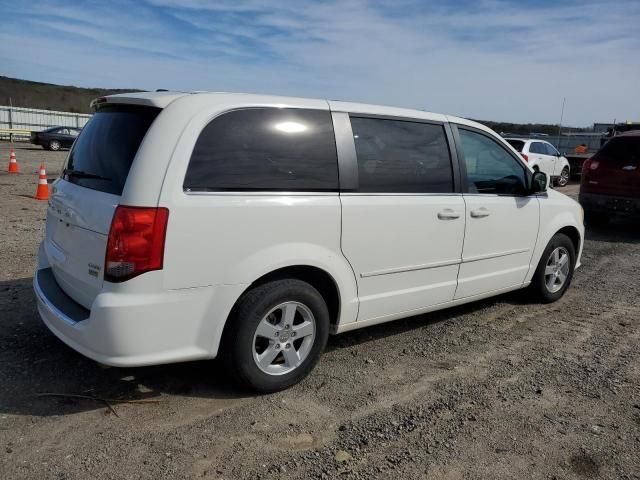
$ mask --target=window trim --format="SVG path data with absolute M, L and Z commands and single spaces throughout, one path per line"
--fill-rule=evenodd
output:
M 493 193 L 486 193 L 470 192 L 468 186 L 468 179 L 465 160 L 460 137 L 459 130 L 466 130 L 473 133 L 479 134 L 491 140 L 506 152 L 518 163 L 525 173 L 525 187 L 528 191 L 531 187 L 532 173 L 528 167 L 524 162 L 522 158 L 519 158 L 512 152 L 491 135 L 480 129 L 470 126 L 453 123 L 450 123 L 451 127 L 459 160 L 458 164 L 461 172 L 461 188 L 464 195 L 483 196 L 521 197 L 529 197 L 529 194 L 515 194 Z
M 245 195 L 272 195 L 279 194 L 288 196 L 293 195 L 311 196 L 316 195 L 334 195 L 339 194 L 340 190 L 341 180 L 340 161 L 338 153 L 336 134 L 336 129 L 330 109 L 292 106 L 286 106 L 284 109 L 325 112 L 329 115 L 333 132 L 333 141 L 336 154 L 336 166 L 338 179 L 336 187 L 323 189 L 319 188 L 309 188 L 311 189 L 299 188 L 293 190 L 281 188 L 268 188 L 246 187 L 194 189 L 185 185 L 187 175 L 193 154 L 198 141 L 203 132 L 210 124 L 224 116 L 235 112 L 253 110 L 274 110 L 278 111 L 283 109 L 272 105 L 253 105 L 236 108 L 232 108 L 218 112 L 204 123 L 199 132 L 191 149 L 182 178 L 181 187 L 183 193 L 187 195 L 236 195 L 240 194 Z
M 331 112 L 334 129 L 336 148 L 338 159 L 339 183 L 339 189 L 341 193 L 351 192 L 357 194 L 359 183 L 359 176 L 357 164 L 357 158 L 350 119 L 347 112 Z
M 453 135 L 449 123 L 420 118 L 399 116 L 375 114 L 366 114 L 350 112 L 331 112 L 334 119 L 334 131 L 336 135 L 336 145 L 338 152 L 338 158 L 340 177 L 340 188 L 341 194 L 368 196 L 451 196 L 461 194 L 461 174 Z M 399 121 L 435 125 L 443 128 L 449 154 L 452 176 L 452 192 L 363 192 L 359 191 L 359 182 L 357 156 L 351 123 L 351 118 L 357 118 Z

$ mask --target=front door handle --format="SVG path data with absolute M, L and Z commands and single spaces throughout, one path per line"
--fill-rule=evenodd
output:
M 438 218 L 442 220 L 449 220 L 456 219 L 460 217 L 460 214 L 451 209 L 446 208 L 438 213 Z
M 476 218 L 481 218 L 486 217 L 490 215 L 490 211 L 483 207 L 476 209 L 475 209 L 470 212 L 471 217 Z

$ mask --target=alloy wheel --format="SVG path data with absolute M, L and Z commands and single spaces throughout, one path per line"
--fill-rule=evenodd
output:
M 570 265 L 570 258 L 568 250 L 564 247 L 556 247 L 551 253 L 546 264 L 544 273 L 546 288 L 551 293 L 555 293 L 562 289 L 566 282 L 569 275 Z
M 291 372 L 300 366 L 308 356 L 314 344 L 316 333 L 316 320 L 310 309 L 302 303 L 290 301 L 278 305 L 268 312 L 260 321 L 254 334 L 253 343 L 253 359 L 260 370 L 270 375 L 283 375 Z
M 569 170 L 565 167 L 561 172 L 560 176 L 558 180 L 558 185 L 563 187 L 567 185 L 569 181 L 570 174 Z

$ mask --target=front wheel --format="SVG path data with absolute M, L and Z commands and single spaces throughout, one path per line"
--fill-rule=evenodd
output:
M 49 149 L 53 151 L 57 151 L 60 150 L 61 146 L 61 143 L 57 140 L 51 140 L 49 143 Z
M 563 296 L 570 284 L 573 276 L 576 258 L 575 248 L 570 238 L 562 233 L 558 233 L 554 235 L 543 253 L 535 273 L 530 287 L 536 296 L 544 303 L 548 303 L 555 302 Z
M 230 320 L 229 331 L 224 334 L 222 349 L 223 359 L 227 368 L 241 384 L 261 393 L 275 392 L 292 386 L 307 376 L 314 367 L 327 343 L 330 322 L 327 306 L 321 294 L 313 287 L 305 282 L 295 279 L 283 279 L 260 285 L 248 291 L 239 301 Z
M 566 186 L 569 182 L 570 178 L 570 172 L 569 167 L 565 166 L 562 170 L 559 177 L 556 182 L 557 186 L 562 187 Z

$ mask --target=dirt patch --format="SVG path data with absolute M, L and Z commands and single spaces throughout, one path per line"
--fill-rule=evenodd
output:
M 571 466 L 575 473 L 581 476 L 590 478 L 598 476 L 600 469 L 599 464 L 591 456 L 583 454 L 579 454 L 571 457 L 570 462 Z
M 103 479 L 128 478 L 154 479 L 163 478 L 250 479 L 263 478 L 384 478 L 485 479 L 490 478 L 579 479 L 585 478 L 640 479 L 640 233 L 635 225 L 614 224 L 605 230 L 588 230 L 583 263 L 566 297 L 551 306 L 529 303 L 526 294 L 517 293 L 332 337 L 327 350 L 313 374 L 301 384 L 283 393 L 257 397 L 234 387 L 216 362 L 199 362 L 143 368 L 104 368 L 67 348 L 42 325 L 36 313 L 31 284 L 37 247 L 43 233 L 46 204 L 29 198 L 36 190 L 38 164 L 44 159 L 51 179 L 58 175 L 66 153 L 17 148 L 22 175 L 0 175 L 0 478 Z M 113 403 L 117 416 L 101 401 L 79 398 L 38 397 L 43 392 L 76 394 L 103 399 L 158 399 L 158 403 Z M 0 143 L 0 158 L 8 159 L 8 145 Z M 576 197 L 576 184 L 562 190 Z

